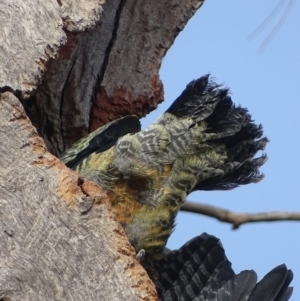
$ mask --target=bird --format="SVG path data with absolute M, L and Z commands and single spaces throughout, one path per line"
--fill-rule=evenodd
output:
M 292 294 L 293 288 L 289 286 L 293 278 L 293 273 L 283 264 L 276 267 L 268 273 L 257 283 L 257 274 L 252 270 L 246 270 L 237 274 L 233 271 L 231 263 L 225 255 L 225 251 L 219 239 L 212 235 L 206 233 L 202 233 L 184 244 L 180 249 L 168 252 L 156 265 L 158 270 L 159 279 L 155 282 L 160 301 L 248 301 L 288 301 Z
M 123 227 L 136 252 L 144 254 L 142 263 L 153 279 L 157 279 L 157 273 L 152 272 L 156 262 L 162 259 L 167 241 L 174 229 L 176 216 L 189 193 L 199 190 L 229 190 L 242 185 L 259 182 L 264 176 L 259 169 L 267 160 L 264 150 L 268 140 L 263 134 L 263 127 L 253 121 L 247 109 L 234 104 L 231 98 L 229 89 L 217 83 L 206 74 L 188 84 L 182 93 L 158 119 L 146 129 L 142 130 L 139 119 L 136 115 L 126 116 L 104 125 L 77 142 L 62 154 L 60 158 L 68 167 L 75 170 L 84 178 L 95 182 L 101 186 L 107 195 L 116 218 Z M 261 150 L 261 155 L 256 154 Z

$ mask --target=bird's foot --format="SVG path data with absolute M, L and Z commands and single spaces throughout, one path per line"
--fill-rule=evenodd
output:
M 141 251 L 140 249 L 136 255 L 136 259 L 140 262 L 143 261 L 144 257 L 145 257 L 145 253 L 146 253 L 144 249 L 141 249 Z

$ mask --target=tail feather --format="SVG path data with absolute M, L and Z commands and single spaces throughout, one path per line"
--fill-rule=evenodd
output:
M 186 301 L 288 301 L 292 293 L 292 288 L 289 286 L 293 278 L 292 272 L 287 269 L 285 265 L 280 265 L 268 273 L 262 280 L 257 283 L 257 274 L 252 270 L 246 270 L 236 275 L 233 270 L 230 262 L 227 258 L 220 242 L 216 237 L 203 233 L 185 244 L 178 250 L 168 253 L 157 265 L 160 277 L 156 283 L 157 290 L 161 301 L 173 301 L 177 300 Z
M 215 133 L 214 140 L 228 137 L 228 139 L 243 129 L 243 127 L 246 127 L 249 122 L 250 116 L 247 112 L 247 110 L 243 108 L 237 107 L 233 104 L 231 104 L 231 107 L 227 110 L 222 118 L 218 119 L 212 119 L 208 118 L 206 119 L 207 125 L 206 133 Z M 242 138 L 245 139 L 245 137 Z
M 240 185 L 246 185 L 252 183 L 258 183 L 264 178 L 264 174 L 259 171 L 259 167 L 260 167 L 267 161 L 267 157 L 264 153 L 261 157 L 253 159 L 248 159 L 241 164 L 235 165 L 231 162 L 224 165 L 222 168 L 224 170 L 224 174 L 216 176 L 217 177 L 207 179 L 198 183 L 194 188 L 193 191 L 200 190 L 208 191 L 215 190 L 229 190 L 237 187 Z
M 265 155 L 255 158 L 257 152 L 264 149 L 268 140 L 263 135 L 262 126 L 254 123 L 247 109 L 235 106 L 229 95 L 229 90 L 220 86 L 209 79 L 209 75 L 205 75 L 196 80 L 192 81 L 161 117 L 148 128 L 132 136 L 127 136 L 120 138 L 115 146 L 115 155 L 114 164 L 126 179 L 145 178 L 148 187 L 152 187 L 153 179 L 148 177 L 147 173 L 141 172 L 141 165 L 150 170 L 165 171 L 165 166 L 171 166 L 169 181 L 163 181 L 163 185 L 172 185 L 168 189 L 173 191 L 178 197 L 175 203 L 182 203 L 186 195 L 196 190 L 212 190 L 219 189 L 226 190 L 249 183 L 256 183 L 264 177 L 259 171 L 260 166 L 267 160 Z M 153 192 L 146 194 L 152 196 Z M 161 187 L 162 191 L 167 189 Z
M 158 263 L 159 279 L 156 284 L 157 289 L 162 301 L 173 300 L 192 300 L 202 293 L 204 288 L 206 296 L 210 292 L 212 287 L 222 281 L 229 279 L 234 275 L 231 264 L 227 259 L 221 244 L 216 237 L 204 233 L 188 242 L 178 250 L 173 251 L 166 255 L 164 259 Z
M 272 270 L 256 285 L 255 289 L 251 295 L 249 301 L 254 301 L 258 300 L 265 301 L 275 301 L 288 300 L 292 292 L 292 289 L 287 290 L 288 287 L 293 278 L 293 274 L 292 271 L 288 270 L 285 265 L 280 265 Z
M 281 293 L 281 295 L 276 298 L 275 301 L 288 301 L 290 298 L 293 292 L 293 288 L 292 287 L 288 287 L 286 290 Z
M 266 144 L 270 141 L 265 137 L 263 138 L 255 141 L 251 140 L 244 140 L 239 142 L 234 146 L 228 149 L 228 161 L 232 161 L 243 162 L 246 160 L 250 157 L 250 158 L 254 157 L 256 153 L 260 150 L 264 150 L 266 146 Z
M 225 283 L 218 289 L 216 294 L 207 300 L 208 301 L 245 301 L 249 300 L 249 296 L 255 287 L 257 280 L 257 274 L 252 270 L 250 271 L 244 271 L 236 275 Z M 262 301 L 264 300 L 257 299 L 257 300 Z
M 195 157 L 199 156 L 199 166 L 203 165 L 203 158 L 201 155 L 205 147 L 210 148 L 216 153 L 215 162 L 208 161 L 208 166 L 214 165 L 216 169 L 223 170 L 223 174 L 211 172 L 211 178 L 204 177 L 200 172 L 198 182 L 193 186 L 192 191 L 199 190 L 213 190 L 217 189 L 226 190 L 234 188 L 240 185 L 259 182 L 263 178 L 263 174 L 259 173 L 259 168 L 266 162 L 267 158 L 264 154 L 261 157 L 255 158 L 257 152 L 264 149 L 268 141 L 267 137 L 263 137 L 263 130 L 262 125 L 254 123 L 247 109 L 234 105 L 229 95 L 229 90 L 218 85 L 209 80 L 209 75 L 206 75 L 196 80 L 192 81 L 170 107 L 166 112 L 176 116 L 180 121 L 180 125 L 185 130 L 173 132 L 172 148 L 179 153 L 176 147 L 181 144 L 181 153 L 183 153 L 184 145 L 188 145 L 191 140 L 196 144 L 194 149 L 186 147 L 186 154 L 194 154 Z M 223 162 L 224 154 L 228 158 Z M 167 116 L 166 122 L 172 120 Z M 194 169 L 193 165 L 190 169 Z M 185 124 L 186 128 L 182 125 Z
M 219 89 L 220 85 L 216 84 L 209 80 L 209 74 L 203 76 L 196 80 L 194 80 L 188 84 L 186 88 L 178 98 L 171 105 L 166 112 L 171 114 L 179 118 L 192 118 L 194 122 L 198 122 L 203 120 L 210 116 L 214 111 L 219 102 L 227 100 L 228 89 Z

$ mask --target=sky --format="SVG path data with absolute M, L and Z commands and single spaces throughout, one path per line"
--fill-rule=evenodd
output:
M 261 169 L 266 177 L 260 183 L 247 185 L 225 192 L 197 192 L 190 195 L 188 200 L 206 203 L 239 212 L 290 211 L 300 211 L 300 184 L 299 180 L 300 162 L 300 101 L 299 97 L 300 77 L 300 3 L 296 0 L 289 14 L 274 37 L 264 50 L 260 51 L 263 42 L 271 33 L 283 14 L 289 1 L 257 0 L 207 0 L 188 23 L 164 58 L 160 72 L 165 91 L 165 100 L 157 109 L 142 120 L 143 127 L 148 126 L 163 113 L 182 91 L 189 82 L 207 73 L 211 73 L 218 83 L 222 83 L 229 87 L 234 102 L 248 108 L 254 120 L 263 125 L 265 134 L 270 140 L 266 150 L 269 159 Z M 204 232 L 214 235 L 221 239 L 227 255 L 236 272 L 247 269 L 254 269 L 260 279 L 269 271 L 279 264 L 285 263 L 294 273 L 294 291 L 291 301 L 300 300 L 300 222 L 281 222 L 246 224 L 233 231 L 229 224 L 222 223 L 214 219 L 191 213 L 178 213 L 176 229 L 169 240 L 168 247 L 172 249 L 178 248 L 190 239 Z M 284 4 L 267 27 L 252 38 L 248 38 L 267 18 L 279 2 Z

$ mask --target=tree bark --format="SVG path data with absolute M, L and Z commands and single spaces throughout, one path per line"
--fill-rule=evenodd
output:
M 203 2 L 198 0 L 181 1 L 177 0 L 150 1 L 132 0 L 111 0 L 106 3 L 102 0 L 15 1 L 5 0 L 1 2 L 0 21 L 0 58 L 0 124 L 0 219 L 1 223 L 0 240 L 0 300 L 157 300 L 153 284 L 135 258 L 135 253 L 128 241 L 121 226 L 117 223 L 110 211 L 108 200 L 100 187 L 79 177 L 79 175 L 65 167 L 55 156 L 90 131 L 107 122 L 122 116 L 134 113 L 141 117 L 156 107 L 163 99 L 163 89 L 158 73 L 162 58 L 186 23 Z
M 1 243 L 0 280 L 0 298 L 7 300 L 81 300 L 151 300 L 155 295 L 155 290 L 146 273 L 134 258 L 134 251 L 126 238 L 122 229 L 110 212 L 106 196 L 96 184 L 84 181 L 47 151 L 42 140 L 37 134 L 27 117 L 21 104 L 12 94 L 7 92 L 1 95 L 0 119 L 1 123 L 1 158 L 0 171 L 1 175 L 0 196 L 1 226 L 0 239 Z

